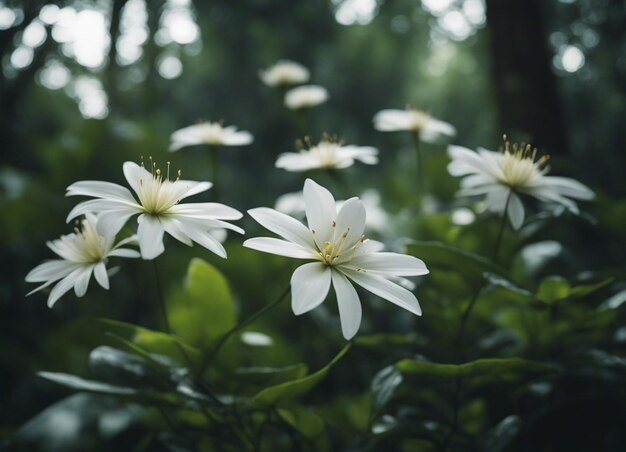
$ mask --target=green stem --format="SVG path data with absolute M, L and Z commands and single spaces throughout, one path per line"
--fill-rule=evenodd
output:
M 161 286 L 161 280 L 159 274 L 158 267 L 155 259 L 152 259 L 155 277 L 157 296 L 160 309 L 164 324 L 165 330 L 169 334 L 171 331 L 170 326 L 168 318 L 166 305 L 163 296 Z
M 246 319 L 240 322 L 228 331 L 220 338 L 216 344 L 205 356 L 197 373 L 196 380 L 200 382 L 204 373 L 211 363 L 219 353 L 224 345 L 230 337 L 278 305 L 286 297 L 290 290 L 290 285 L 288 285 L 282 294 L 274 301 L 267 305 Z
M 297 129 L 299 136 L 303 138 L 312 134 L 309 128 L 309 124 L 308 115 L 309 115 L 308 108 L 301 108 L 295 112 L 296 116 Z
M 506 226 L 507 212 L 510 201 L 513 191 L 510 189 L 506 200 L 504 209 L 501 220 L 500 225 L 493 252 L 492 256 L 492 260 L 497 263 L 498 254 Z
M 423 195 L 424 187 L 424 175 L 422 155 L 421 148 L 421 144 L 418 131 L 414 131 L 412 134 L 413 139 L 416 151 L 417 174 L 418 182 L 418 186 L 421 193 Z

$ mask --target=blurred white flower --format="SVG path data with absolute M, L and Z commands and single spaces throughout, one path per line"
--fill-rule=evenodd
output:
M 304 201 L 308 227 L 291 217 L 269 208 L 258 208 L 247 211 L 261 225 L 285 239 L 264 237 L 248 239 L 243 243 L 246 247 L 273 254 L 295 258 L 314 260 L 297 268 L 291 278 L 292 311 L 298 316 L 317 307 L 326 299 L 332 282 L 336 294 L 343 335 L 348 340 L 357 333 L 361 322 L 362 312 L 359 297 L 350 280 L 367 290 L 417 315 L 421 315 L 421 308 L 415 296 L 409 291 L 389 279 L 400 277 L 423 275 L 429 273 L 424 263 L 416 257 L 381 251 L 382 243 L 368 240 L 363 236 L 366 223 L 366 212 L 362 202 L 357 197 L 347 200 L 338 211 L 334 199 L 328 190 L 308 178 L 303 186 Z
M 452 125 L 434 118 L 428 113 L 422 111 L 407 108 L 406 110 L 399 110 L 389 109 L 380 111 L 375 115 L 373 120 L 375 129 L 385 132 L 404 131 L 408 131 L 417 133 L 421 141 L 429 143 L 437 143 L 456 136 L 456 130 Z
M 109 257 L 118 257 L 137 258 L 141 256 L 138 251 L 120 247 L 126 244 L 136 243 L 136 236 L 125 239 L 114 245 L 115 235 L 99 233 L 97 227 L 100 220 L 95 215 L 87 213 L 81 223 L 81 228 L 70 234 L 62 236 L 56 240 L 47 242 L 47 246 L 62 259 L 49 260 L 39 265 L 29 272 L 25 279 L 28 282 L 45 283 L 31 291 L 28 295 L 41 290 L 58 281 L 51 291 L 47 301 L 48 307 L 53 307 L 57 300 L 73 288 L 77 297 L 85 296 L 92 273 L 99 284 L 105 289 L 109 290 L 109 279 L 106 267 Z
M 275 166 L 289 171 L 299 172 L 317 169 L 342 169 L 353 165 L 357 160 L 363 163 L 372 165 L 378 163 L 378 149 L 371 147 L 365 147 L 349 145 L 344 145 L 340 142 L 325 138 L 316 145 L 313 145 L 307 140 L 308 149 L 303 149 L 298 152 L 284 153 L 278 156 Z
M 253 141 L 253 135 L 246 131 L 237 131 L 236 126 L 230 126 L 224 127 L 221 122 L 202 122 L 178 130 L 173 133 L 170 138 L 171 143 L 168 151 L 173 152 L 187 146 L 198 145 L 202 144 L 207 145 L 218 146 L 222 145 L 231 146 L 250 145 Z
M 314 107 L 325 102 L 328 98 L 328 93 L 325 88 L 317 85 L 307 85 L 294 88 L 290 90 L 286 93 L 284 102 L 286 107 L 293 110 L 297 110 Z
M 310 73 L 308 69 L 299 63 L 289 60 L 280 60 L 269 68 L 260 71 L 260 77 L 263 82 L 270 87 L 274 87 L 306 83 L 310 77 Z
M 241 219 L 242 214 L 233 208 L 217 203 L 195 203 L 179 204 L 182 199 L 208 190 L 213 185 L 209 182 L 198 182 L 180 179 L 180 172 L 175 180 L 169 180 L 169 161 L 167 165 L 167 172 L 164 176 L 153 161 L 151 172 L 133 162 L 124 162 L 123 171 L 127 181 L 136 194 L 138 202 L 127 188 L 113 183 L 98 181 L 83 181 L 72 184 L 67 189 L 66 196 L 80 195 L 93 197 L 98 199 L 81 202 L 68 215 L 68 221 L 87 212 L 99 213 L 98 232 L 113 235 L 117 233 L 131 217 L 138 214 L 138 238 L 142 258 L 149 260 L 155 258 L 164 252 L 163 237 L 164 231 L 188 246 L 195 242 L 221 257 L 226 258 L 226 251 L 214 234 L 220 229 L 230 229 L 243 234 L 242 229 L 225 221 Z
M 505 136 L 504 150 L 500 153 L 481 149 L 477 152 L 458 146 L 450 146 L 448 152 L 452 160 L 448 166 L 449 173 L 454 176 L 462 176 L 460 196 L 486 195 L 488 209 L 503 215 L 506 208 L 512 228 L 518 229 L 523 225 L 525 213 L 523 205 L 517 194 L 526 194 L 534 197 L 543 202 L 555 202 L 563 205 L 575 213 L 578 213 L 578 207 L 570 198 L 581 200 L 592 200 L 595 194 L 583 184 L 570 178 L 546 176 L 549 170 L 547 164 L 548 156 L 543 156 L 537 159 L 537 149 L 527 145 L 510 145 Z

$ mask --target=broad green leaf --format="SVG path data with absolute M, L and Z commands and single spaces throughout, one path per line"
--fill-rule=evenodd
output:
M 206 346 L 212 341 L 225 333 L 236 324 L 236 311 L 229 285 L 225 278 L 215 267 L 203 260 L 195 258 L 190 261 L 182 287 L 171 292 L 167 300 L 168 316 L 172 328 L 192 343 Z
M 131 324 L 109 319 L 98 319 L 98 323 L 102 326 L 104 331 L 120 337 L 130 342 L 140 348 L 148 352 L 166 356 L 174 360 L 180 365 L 189 367 L 195 370 L 199 367 L 201 356 L 201 352 L 197 349 L 188 345 L 181 339 L 173 335 L 151 330 Z
M 611 283 L 614 278 L 607 278 L 597 283 L 587 284 L 583 284 L 572 287 L 567 280 L 559 276 L 551 276 L 542 280 L 537 291 L 537 297 L 544 302 L 552 304 L 560 300 L 571 298 L 579 298 L 587 295 Z
M 556 301 L 567 298 L 570 294 L 571 286 L 567 280 L 559 276 L 551 276 L 543 279 L 537 291 L 537 297 L 543 301 L 550 304 Z
M 471 381 L 478 385 L 488 384 L 495 381 L 502 381 L 513 380 L 523 376 L 538 375 L 556 371 L 555 367 L 549 364 L 517 358 L 486 358 L 462 364 L 444 364 L 412 359 L 405 359 L 396 363 L 396 367 L 407 377 L 425 379 L 453 379 L 460 377 L 467 381 Z
M 397 387 L 401 384 L 403 380 L 401 372 L 395 366 L 388 366 L 379 371 L 374 377 L 371 384 L 371 392 L 373 401 L 372 406 L 372 417 L 376 417 L 381 409 L 390 401 L 394 394 Z
M 506 275 L 506 271 L 488 259 L 479 255 L 438 242 L 432 242 L 426 241 L 422 242 L 416 241 L 406 245 L 407 253 L 417 257 L 423 260 L 429 268 L 441 267 L 456 271 L 466 277 L 474 279 L 478 279 L 486 272 L 501 275 Z
M 324 431 L 324 423 L 321 417 L 309 410 L 303 407 L 294 407 L 287 409 L 279 408 L 277 411 L 281 418 L 308 439 L 312 440 L 320 436 Z
M 245 382 L 266 385 L 275 385 L 284 382 L 301 378 L 305 376 L 308 370 L 308 366 L 302 362 L 294 365 L 279 368 L 269 367 L 246 367 L 238 368 L 235 373 L 237 379 Z
M 263 389 L 254 396 L 252 401 L 262 405 L 272 405 L 292 399 L 296 398 L 308 392 L 320 381 L 327 375 L 331 367 L 343 357 L 350 347 L 352 343 L 348 343 L 328 364 L 316 372 L 305 377 L 283 383 Z

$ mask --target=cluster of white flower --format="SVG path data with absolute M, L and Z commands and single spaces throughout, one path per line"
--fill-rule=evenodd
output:
M 149 168 L 130 162 L 123 163 L 123 173 L 133 193 L 125 187 L 105 181 L 81 181 L 68 186 L 66 195 L 93 198 L 76 204 L 67 217 L 68 222 L 83 216 L 75 232 L 47 244 L 61 258 L 40 264 L 26 276 L 26 281 L 42 283 L 34 292 L 56 283 L 48 298 L 49 307 L 73 287 L 78 298 L 85 294 L 92 274 L 102 288 L 109 289 L 108 258 L 115 257 L 153 259 L 164 253 L 164 233 L 189 246 L 195 243 L 226 259 L 226 252 L 220 240 L 227 229 L 244 234 L 241 228 L 228 222 L 243 217 L 238 210 L 219 203 L 180 203 L 183 199 L 210 189 L 213 183 L 182 180 L 180 172 L 171 177 L 169 161 L 163 171 L 151 158 Z M 362 313 L 360 300 L 353 283 L 417 315 L 421 315 L 421 308 L 415 296 L 408 288 L 415 287 L 406 277 L 428 274 L 427 266 L 416 257 L 382 251 L 383 245 L 364 236 L 367 220 L 364 202 L 355 197 L 338 204 L 328 190 L 310 179 L 305 179 L 303 191 L 280 199 L 283 205 L 290 200 L 289 211 L 296 216 L 306 217 L 306 225 L 295 218 L 279 211 L 287 208 L 257 208 L 248 210 L 249 215 L 261 225 L 281 238 L 259 237 L 246 240 L 243 246 L 263 252 L 312 261 L 297 268 L 291 278 L 291 300 L 293 312 L 299 315 L 314 309 L 326 299 L 332 284 L 336 295 L 343 336 L 349 340 L 359 329 Z M 500 153 L 479 149 L 477 153 L 458 146 L 450 146 L 448 151 L 452 161 L 447 168 L 452 176 L 463 176 L 459 194 L 464 196 L 485 195 L 490 209 L 508 217 L 513 228 L 519 229 L 524 223 L 524 208 L 518 195 L 527 194 L 542 201 L 559 203 L 576 212 L 578 206 L 570 199 L 591 200 L 594 193 L 579 182 L 567 178 L 547 176 L 547 157 L 537 158 L 537 150 L 528 145 L 512 145 L 506 140 Z M 372 147 L 348 146 L 326 136 L 315 146 L 306 138 L 307 148 L 295 153 L 282 153 L 274 165 L 289 171 L 301 172 L 316 169 L 341 169 L 349 167 L 357 161 L 370 165 L 378 164 L 378 150 Z M 456 135 L 455 127 L 418 110 L 400 110 L 382 110 L 374 116 L 374 127 L 380 131 L 409 131 L 417 140 L 437 144 Z M 247 145 L 254 141 L 251 133 L 217 123 L 205 122 L 180 129 L 171 135 L 170 152 L 191 145 Z M 269 86 L 284 86 L 307 82 L 310 71 L 296 63 L 284 60 L 261 73 L 261 79 Z M 322 102 L 328 96 L 322 87 L 302 86 L 286 93 L 285 102 L 290 109 L 309 108 Z M 115 238 L 135 215 L 137 219 L 136 233 L 115 244 Z M 376 206 L 380 228 L 386 221 L 384 211 Z M 139 251 L 121 246 L 138 245 Z

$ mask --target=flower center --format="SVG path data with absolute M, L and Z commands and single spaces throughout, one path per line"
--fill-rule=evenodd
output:
M 348 228 L 342 232 L 338 232 L 336 222 L 332 220 L 332 229 L 333 233 L 329 241 L 324 242 L 321 248 L 318 244 L 318 252 L 323 263 L 329 266 L 333 266 L 339 263 L 340 257 L 342 262 L 343 262 L 356 251 L 365 240 L 365 236 L 363 236 L 353 244 L 346 243 L 350 229 Z
M 72 243 L 67 243 L 75 249 L 80 257 L 79 261 L 82 263 L 96 263 L 101 261 L 105 256 L 108 250 L 105 249 L 105 241 L 103 237 L 98 234 L 95 224 L 85 219 L 81 221 L 81 229 L 76 229 L 74 235 L 67 236 Z
M 430 117 L 428 113 L 418 110 L 408 109 L 409 119 L 409 127 L 411 130 L 418 131 L 422 130 L 428 121 Z
M 332 142 L 326 141 L 322 141 L 316 146 L 310 148 L 310 152 L 317 158 L 319 162 L 321 167 L 330 168 L 334 167 L 337 162 L 337 150 L 341 147 L 339 143 Z
M 176 186 L 182 172 L 178 171 L 176 180 L 172 181 L 169 180 L 170 174 L 170 163 L 168 160 L 166 174 L 164 178 L 160 169 L 156 167 L 156 163 L 150 158 L 152 165 L 152 177 L 148 177 L 140 179 L 140 185 L 138 195 L 142 206 L 146 213 L 153 215 L 165 214 L 173 206 L 179 203 L 180 199 L 181 191 L 179 186 Z
M 515 143 L 511 144 L 507 140 L 505 135 L 504 140 L 504 149 L 499 156 L 499 164 L 502 171 L 502 178 L 501 182 L 511 187 L 526 187 L 531 185 L 540 176 L 548 172 L 549 168 L 545 165 L 549 159 L 549 155 L 545 155 L 537 159 L 537 148 L 532 148 L 531 144 L 519 144 Z
M 210 122 L 207 122 L 203 131 L 203 140 L 206 144 L 213 145 L 218 145 L 222 143 L 222 133 L 223 129 L 222 124 L 218 122 L 214 123 Z

